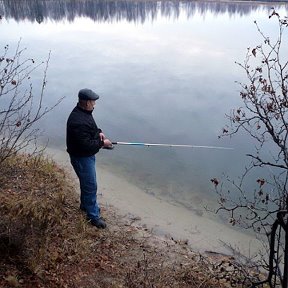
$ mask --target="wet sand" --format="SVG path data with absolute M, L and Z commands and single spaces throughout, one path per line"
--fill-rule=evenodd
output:
M 113 174 L 105 167 L 97 166 L 98 192 L 98 199 L 101 206 L 105 206 L 108 210 L 113 209 L 122 217 L 127 218 L 127 221 L 133 222 L 133 225 L 145 226 L 150 230 L 158 235 L 176 240 L 188 242 L 194 251 L 204 252 L 211 251 L 220 253 L 231 254 L 231 250 L 226 247 L 225 243 L 229 245 L 247 256 L 254 254 L 260 246 L 260 242 L 250 235 L 237 230 L 219 221 L 198 215 L 194 212 L 178 204 L 170 203 L 146 193 L 138 187 L 118 175 Z M 47 153 L 57 162 L 62 166 L 74 177 L 76 177 L 69 162 L 68 154 L 61 151 L 47 149 Z M 78 185 L 76 180 L 74 185 Z M 77 188 L 79 192 L 79 185 Z
M 248 255 L 258 247 L 258 241 L 251 236 L 236 230 L 224 224 L 196 214 L 190 210 L 177 204 L 169 203 L 146 193 L 136 186 L 100 167 L 98 170 L 99 188 L 99 201 L 102 205 L 113 206 L 118 210 L 119 214 L 125 215 L 133 221 L 137 222 L 141 225 L 145 225 L 157 234 L 183 241 L 187 241 L 192 248 L 200 252 L 211 251 L 222 253 L 227 253 L 232 252 L 226 249 L 224 243 L 228 243 L 235 248 L 239 248 L 242 253 Z

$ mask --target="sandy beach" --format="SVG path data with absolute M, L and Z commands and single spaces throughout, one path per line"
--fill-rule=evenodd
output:
M 145 227 L 161 237 L 173 239 L 176 241 L 181 241 L 188 242 L 192 249 L 201 253 L 209 251 L 227 254 L 231 254 L 231 250 L 225 244 L 229 245 L 247 256 L 255 253 L 260 246 L 260 242 L 250 235 L 233 228 L 219 221 L 208 218 L 204 216 L 200 216 L 188 209 L 175 203 L 170 203 L 146 193 L 138 187 L 118 175 L 113 174 L 105 167 L 98 165 L 97 169 L 98 189 L 98 198 L 100 205 L 108 210 L 113 209 L 121 218 L 125 218 L 135 226 Z M 69 174 L 73 176 L 75 180 L 75 185 L 79 185 L 70 164 L 68 155 L 59 150 L 47 149 L 46 153 L 67 170 Z

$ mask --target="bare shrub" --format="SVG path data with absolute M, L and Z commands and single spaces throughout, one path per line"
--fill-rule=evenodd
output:
M 242 106 L 232 110 L 228 117 L 230 124 L 223 128 L 222 136 L 233 136 L 243 132 L 248 136 L 254 151 L 247 155 L 251 161 L 250 165 L 245 168 L 245 173 L 237 180 L 231 180 L 228 176 L 223 182 L 215 178 L 211 180 L 214 185 L 219 196 L 219 207 L 216 213 L 223 212 L 229 217 L 231 225 L 238 225 L 246 229 L 250 229 L 268 240 L 266 244 L 267 252 L 263 252 L 260 267 L 270 270 L 267 282 L 272 288 L 280 284 L 286 287 L 288 274 L 286 266 L 282 269 L 285 264 L 283 253 L 287 253 L 288 243 L 275 229 L 271 231 L 275 221 L 283 228 L 287 228 L 288 194 L 287 186 L 288 182 L 288 82 L 287 39 L 287 17 L 281 18 L 274 9 L 269 17 L 271 21 L 275 20 L 278 28 L 278 35 L 266 36 L 255 20 L 258 32 L 262 38 L 262 43 L 247 50 L 246 60 L 242 63 L 237 63 L 244 72 L 248 81 L 239 83 L 241 88 L 240 96 L 242 100 Z M 246 180 L 252 181 L 256 185 L 247 184 Z M 276 279 L 272 281 L 272 273 Z M 257 280 L 252 277 L 251 282 Z M 269 260 L 265 259 L 270 254 Z M 255 265 L 251 262 L 251 268 Z M 246 270 L 250 268 L 247 264 Z
M 44 91 L 47 83 L 47 73 L 50 57 L 50 52 L 46 62 L 42 62 L 38 64 L 31 58 L 25 58 L 25 49 L 20 48 L 20 40 L 15 51 L 11 53 L 9 46 L 5 45 L 3 53 L 0 57 L 0 166 L 3 161 L 24 148 L 36 143 L 37 137 L 39 136 L 40 130 L 35 125 L 39 120 L 60 103 L 61 99 L 50 107 L 44 107 L 43 104 Z M 33 73 L 44 64 L 44 71 L 39 90 L 36 94 L 31 79 Z M 40 150 L 35 146 L 34 151 Z

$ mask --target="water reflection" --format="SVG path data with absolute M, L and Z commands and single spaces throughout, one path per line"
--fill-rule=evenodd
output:
M 65 151 L 65 127 L 66 119 L 76 102 L 76 91 L 84 87 L 95 89 L 102 97 L 95 115 L 99 125 L 112 141 L 145 142 L 223 146 L 233 146 L 236 150 L 230 151 L 195 150 L 125 147 L 118 147 L 112 151 L 102 151 L 97 161 L 117 174 L 122 175 L 151 194 L 174 200 L 195 211 L 200 215 L 203 203 L 215 202 L 215 194 L 210 179 L 229 172 L 229 176 L 241 175 L 244 166 L 245 154 L 252 151 L 253 143 L 241 134 L 233 140 L 225 139 L 223 144 L 217 137 L 224 124 L 224 115 L 233 107 L 238 107 L 238 94 L 233 81 L 243 77 L 233 60 L 241 60 L 247 48 L 255 41 L 255 30 L 251 29 L 253 21 L 269 17 L 263 16 L 270 8 L 270 4 L 195 2 L 161 1 L 121 1 L 61 0 L 49 1 L 23 0 L 19 1 L 0 0 L 0 13 L 4 18 L 0 26 L 1 44 L 14 46 L 21 36 L 33 58 L 44 59 L 50 48 L 52 53 L 46 97 L 48 104 L 56 102 L 59 97 L 66 96 L 65 101 L 51 113 L 41 126 L 49 139 L 49 147 Z M 142 26 L 133 24 L 142 22 Z
M 9 0 L 0 0 L 0 15 L 7 19 L 12 18 L 18 21 L 27 20 L 40 23 L 48 19 L 56 21 L 67 20 L 72 21 L 77 17 L 88 17 L 95 21 L 115 21 L 126 20 L 130 22 L 139 22 L 143 23 L 147 20 L 151 21 L 155 20 L 158 14 L 167 17 L 178 18 L 182 10 L 189 18 L 197 12 L 204 16 L 209 11 L 215 15 L 227 13 L 231 16 L 235 14 L 241 15 L 245 15 L 257 10 L 260 4 L 254 2 L 240 3 L 230 2 L 224 3 L 196 1 L 118 1 L 86 0 L 79 1 L 71 0 L 55 0 L 51 1 L 43 0 L 23 0 L 19 1 Z M 262 2 L 261 7 L 268 11 L 271 9 L 271 3 L 263 4 Z M 276 4 L 275 9 L 280 8 L 280 4 Z M 285 7 L 288 11 L 288 2 Z

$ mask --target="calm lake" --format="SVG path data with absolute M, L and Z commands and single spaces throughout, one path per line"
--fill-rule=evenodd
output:
M 193 1 L 106 1 L 102 0 L 12 1 L 0 0 L 0 39 L 1 47 L 9 44 L 12 53 L 21 37 L 21 47 L 27 47 L 26 55 L 39 62 L 46 60 L 51 50 L 51 57 L 48 72 L 48 81 L 45 97 L 45 105 L 51 105 L 62 97 L 66 98 L 40 123 L 44 130 L 43 143 L 49 138 L 49 146 L 65 152 L 65 127 L 67 118 L 76 103 L 78 90 L 86 87 L 95 90 L 100 96 L 94 114 L 98 125 L 112 141 L 205 145 L 234 147 L 234 150 L 193 149 L 181 148 L 118 146 L 112 151 L 104 150 L 97 154 L 98 164 L 136 184 L 148 193 L 169 201 L 174 201 L 201 214 L 206 204 L 215 206 L 216 198 L 210 179 L 225 174 L 236 177 L 242 172 L 247 161 L 245 154 L 253 150 L 253 143 L 244 135 L 240 134 L 232 139 L 217 139 L 227 121 L 225 115 L 240 104 L 239 87 L 234 81 L 245 81 L 245 74 L 234 62 L 243 62 L 248 47 L 253 47 L 260 43 L 261 38 L 254 23 L 254 19 L 266 33 L 277 35 L 277 26 L 273 20 L 268 20 L 271 4 L 197 2 Z M 287 15 L 288 4 L 274 5 L 281 15 Z M 41 70 L 32 77 L 36 87 L 42 75 Z

